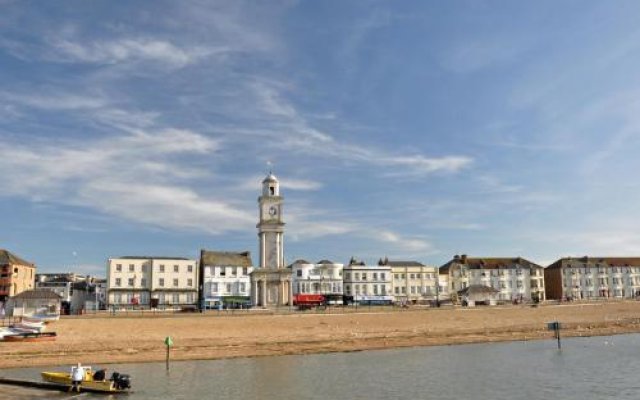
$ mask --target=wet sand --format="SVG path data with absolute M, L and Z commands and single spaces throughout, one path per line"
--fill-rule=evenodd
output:
M 52 324 L 50 329 L 58 333 L 57 342 L 19 343 L 0 342 L 0 368 L 27 367 L 45 365 L 68 365 L 78 362 L 89 364 L 165 361 L 164 338 L 171 335 L 175 344 L 171 351 L 171 360 L 218 359 L 224 358 L 353 351 L 384 348 L 552 338 L 554 334 L 546 329 L 546 321 L 559 320 L 564 324 L 563 337 L 607 335 L 640 331 L 640 301 L 588 304 L 548 305 L 537 307 L 498 307 L 417 309 L 336 314 L 321 314 L 301 313 L 274 315 L 220 315 L 215 313 L 135 317 L 86 316 L 74 318 L 64 318 Z

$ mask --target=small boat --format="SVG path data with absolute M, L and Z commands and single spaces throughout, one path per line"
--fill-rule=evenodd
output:
M 82 366 L 85 370 L 85 377 L 79 386 L 83 389 L 87 389 L 91 391 L 95 391 L 109 393 L 122 393 L 127 391 L 131 387 L 129 375 L 114 372 L 109 380 L 104 379 L 98 380 L 94 380 L 94 374 L 90 366 Z M 43 381 L 64 385 L 71 386 L 72 384 L 71 374 L 67 372 L 42 372 L 41 374 Z
M 7 342 L 31 342 L 52 341 L 56 340 L 56 336 L 57 336 L 55 332 L 16 332 L 16 333 L 4 336 L 3 340 Z
M 28 332 L 40 332 L 44 331 L 46 325 L 42 322 L 33 322 L 22 320 L 24 321 L 22 321 L 11 326 L 12 329 Z
M 47 323 L 57 321 L 59 320 L 60 316 L 59 314 L 33 314 L 31 315 L 27 315 L 23 317 L 23 321 L 38 322 L 42 322 Z

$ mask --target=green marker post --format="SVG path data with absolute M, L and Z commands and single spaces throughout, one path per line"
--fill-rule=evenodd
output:
M 164 341 L 164 343 L 166 346 L 166 369 L 169 370 L 170 349 L 173 345 L 173 341 L 171 337 L 169 336 L 167 336 Z

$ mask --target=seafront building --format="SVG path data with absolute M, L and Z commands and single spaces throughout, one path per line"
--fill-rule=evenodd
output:
M 333 262 L 329 260 L 323 260 L 313 263 L 301 259 L 296 261 L 290 266 L 292 273 L 292 286 L 294 295 L 303 294 L 322 294 L 327 304 L 332 305 L 339 305 L 343 304 L 343 272 L 344 264 Z
M 392 293 L 392 270 L 390 266 L 380 265 L 367 265 L 363 262 L 352 258 L 348 265 L 344 266 L 344 287 L 345 299 L 348 303 L 353 302 L 357 304 L 392 304 L 394 299 Z
M 250 275 L 253 269 L 250 251 L 240 252 L 233 252 L 201 250 L 200 263 L 200 279 L 201 283 L 200 300 L 200 305 L 202 309 L 243 308 L 251 305 L 251 284 Z
M 469 294 L 466 289 L 473 286 L 476 293 L 480 291 L 486 293 L 486 302 L 493 304 L 498 301 L 525 302 L 533 301 L 537 302 L 545 300 L 545 288 L 543 267 L 521 257 L 509 258 L 472 258 L 465 255 L 460 256 L 456 255 L 453 259 L 440 267 L 440 272 L 449 275 L 449 288 L 452 298 Z
M 109 306 L 118 307 L 128 306 L 161 307 L 196 305 L 198 288 L 198 274 L 196 266 L 196 260 L 177 257 L 160 257 L 126 256 L 124 257 L 108 259 L 107 272 L 107 287 L 108 293 L 107 300 Z
M 43 273 L 41 274 L 36 274 L 36 289 L 45 289 L 53 291 L 61 297 L 60 313 L 65 315 L 72 314 L 78 314 L 86 311 L 93 310 L 103 309 L 105 305 L 105 293 L 103 287 L 107 280 L 87 275 L 82 275 L 74 273 Z
M 640 258 L 635 257 L 572 257 L 562 258 L 547 267 L 544 272 L 547 298 L 557 300 L 605 299 L 610 298 L 634 298 L 640 296 Z
M 393 261 L 386 258 L 378 260 L 378 266 L 387 266 L 391 267 L 394 302 L 402 304 L 430 304 L 436 300 L 438 280 L 438 271 L 436 267 L 428 266 L 416 261 Z
M 0 302 L 4 303 L 9 298 L 17 295 L 27 290 L 33 290 L 35 287 L 35 282 L 36 266 L 5 249 L 0 249 Z
M 262 181 L 262 195 L 258 198 L 259 214 L 259 221 L 256 226 L 258 230 L 260 262 L 259 267 L 254 269 L 251 275 L 251 299 L 253 305 L 261 307 L 277 307 L 291 304 L 292 290 L 292 283 L 291 268 L 285 267 L 284 252 L 284 241 L 283 198 L 280 194 L 279 181 L 273 174 L 269 173 L 267 177 Z

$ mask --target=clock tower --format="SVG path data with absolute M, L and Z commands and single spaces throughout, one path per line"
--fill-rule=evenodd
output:
M 279 182 L 273 174 L 270 173 L 262 182 L 262 195 L 258 198 L 259 208 L 259 223 L 257 224 L 259 240 L 260 264 L 260 268 L 270 268 L 279 269 L 284 268 L 284 256 L 283 245 L 284 223 L 282 220 L 282 207 L 283 199 L 279 192 Z

